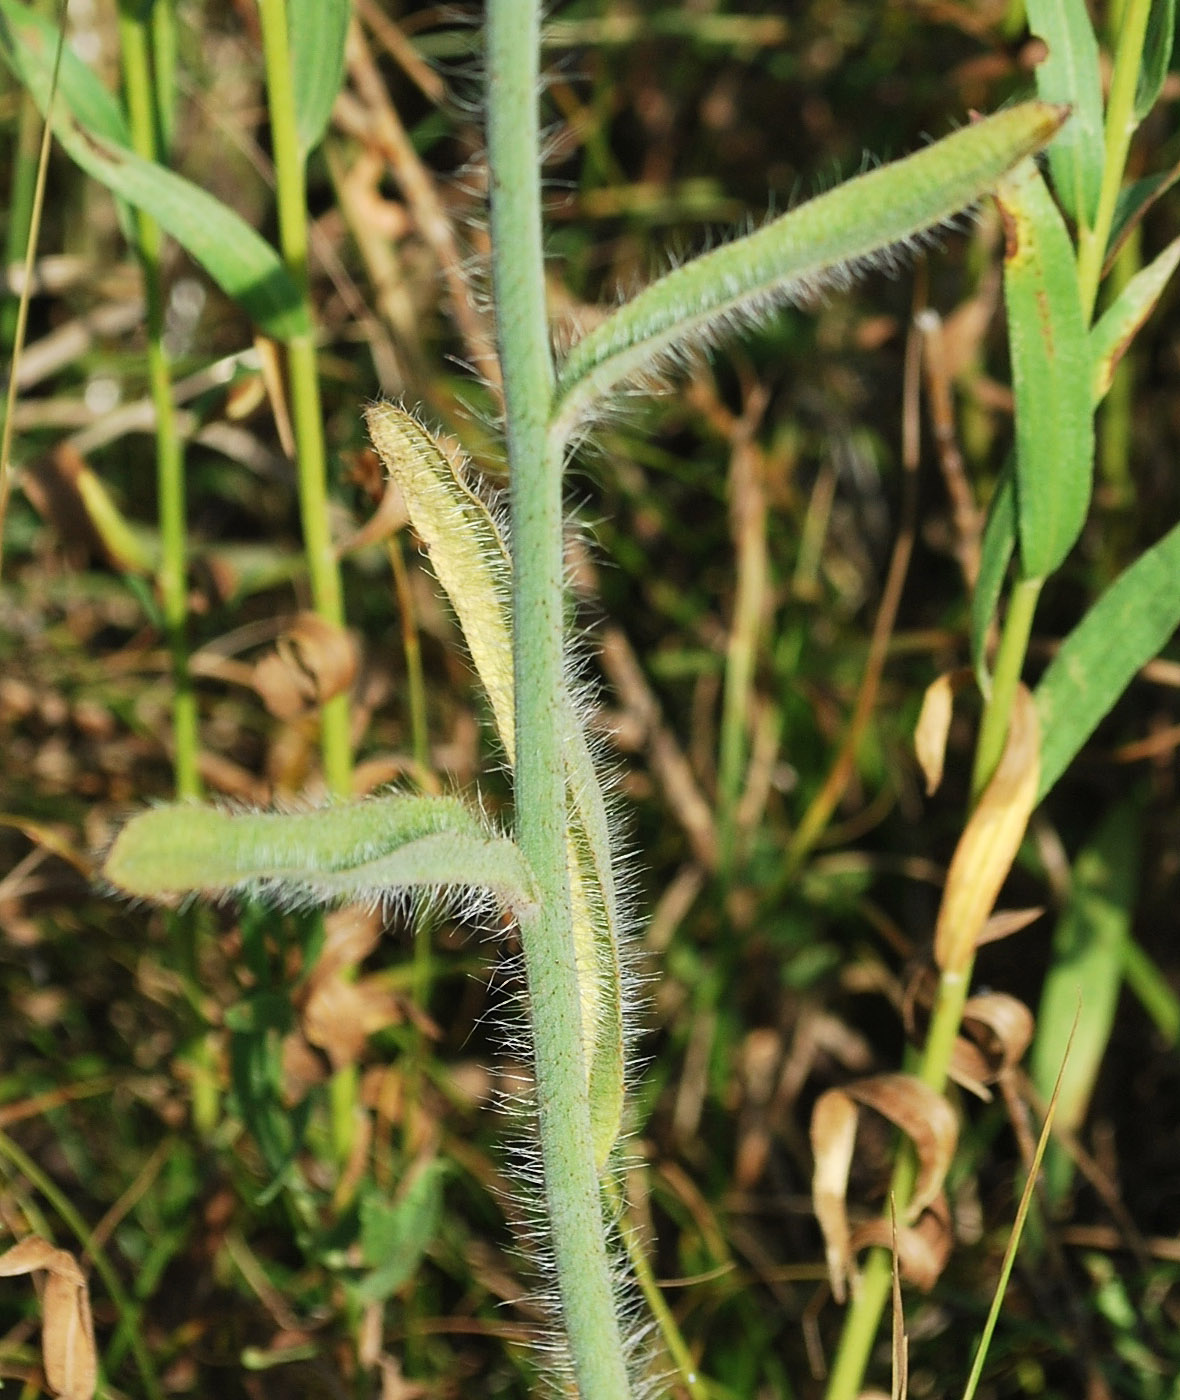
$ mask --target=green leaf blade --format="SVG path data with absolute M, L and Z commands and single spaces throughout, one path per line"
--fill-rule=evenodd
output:
M 1180 260 L 1180 238 L 1177 238 L 1131 279 L 1089 332 L 1092 363 L 1092 393 L 1094 405 L 1098 404 L 1109 390 L 1118 364 L 1137 332 L 1151 314 Z
M 365 801 L 291 813 L 229 812 L 208 806 L 182 805 L 154 809 L 138 814 L 119 832 L 101 873 L 116 888 L 135 897 L 172 900 L 196 893 L 214 897 L 238 893 L 273 898 L 290 905 L 321 905 L 341 901 L 378 902 L 396 895 L 459 889 L 488 890 L 515 913 L 526 913 L 536 905 L 532 879 L 518 848 L 510 839 L 490 834 L 479 817 L 456 798 L 393 794 Z
M 130 149 L 125 123 L 116 103 L 95 75 L 75 58 L 68 63 L 63 53 L 62 78 L 50 113 L 54 134 L 69 156 L 83 171 L 127 203 L 148 213 L 193 257 L 232 300 L 236 301 L 266 335 L 283 342 L 309 331 L 308 315 L 293 281 L 274 249 L 234 211 L 193 183 Z M 13 0 L 0 0 L 0 53 L 30 93 L 44 117 L 50 110 L 55 30 Z
M 1038 801 L 1047 794 L 1141 667 L 1158 654 L 1180 625 L 1180 525 L 1176 526 L 1123 572 L 1090 609 L 1064 641 L 1037 686 L 1035 694 L 1042 735 L 1041 772 Z
M 1056 189 L 1070 218 L 1089 227 L 1093 225 L 1100 197 L 1104 154 L 1104 114 L 1097 39 L 1083 0 L 1028 0 L 1027 9 L 1030 31 L 1046 43 L 1049 53 L 1036 70 L 1038 96 L 1044 101 L 1065 104 L 1071 109 L 1071 118 L 1049 147 L 1049 159 Z
M 1016 482 L 1017 524 L 1022 572 L 1027 579 L 1042 578 L 1057 569 L 1079 537 L 1088 510 L 1092 487 L 1094 444 L 1088 334 L 1079 296 L 1074 249 L 1059 212 L 1034 162 L 1028 159 L 998 183 L 996 196 L 1005 225 L 1004 281 L 1016 415 Z
M 1016 496 L 1013 464 L 1009 458 L 996 486 L 990 505 L 981 543 L 979 572 L 971 598 L 970 635 L 972 662 L 981 691 L 986 695 L 991 687 L 987 671 L 986 651 L 989 630 L 998 608 L 1003 586 L 1016 545 Z
M 1175 22 L 1175 0 L 1152 0 L 1134 104 L 1134 118 L 1136 123 L 1141 123 L 1154 106 L 1162 90 L 1170 68 L 1174 44 Z
M 847 276 L 849 270 L 941 223 L 995 188 L 997 181 L 1021 159 L 1044 146 L 1065 119 L 1064 108 L 1031 101 L 978 121 L 910 156 L 861 175 L 779 217 L 761 229 L 672 270 L 613 313 L 573 346 L 559 372 L 550 434 L 564 444 L 596 401 L 622 380 L 638 372 L 665 353 L 804 290 Z
M 334 101 L 343 81 L 346 40 L 351 13 L 351 0 L 291 0 L 289 7 L 289 31 L 297 128 L 301 152 L 305 157 L 318 146 L 327 127 Z

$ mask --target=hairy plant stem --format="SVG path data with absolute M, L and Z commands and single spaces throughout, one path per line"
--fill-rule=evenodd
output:
M 488 15 L 488 122 L 494 289 L 506 411 L 512 521 L 516 763 L 515 778 L 516 837 L 539 887 L 539 911 L 520 922 L 533 1026 L 537 1110 L 546 1199 L 561 1305 L 575 1376 L 582 1400 L 622 1400 L 629 1392 L 608 1261 L 587 1091 L 565 846 L 566 801 L 564 745 L 562 456 L 546 444 L 554 382 L 546 312 L 539 181 L 540 159 L 537 102 L 540 28 L 538 0 L 492 0 Z
M 343 631 L 345 624 L 343 590 L 338 561 L 331 537 L 322 411 L 308 275 L 308 234 L 305 166 L 297 129 L 285 0 L 259 0 L 276 186 L 280 244 L 284 261 L 300 292 L 311 329 L 292 338 L 286 346 L 289 397 L 296 448 L 300 513 L 314 612 L 329 625 Z M 346 797 L 352 792 L 352 765 L 349 698 L 346 692 L 327 699 L 321 706 L 321 752 L 325 784 L 331 796 Z M 330 1086 L 333 1149 L 339 1161 L 347 1161 L 353 1140 L 358 1088 L 355 1066 L 336 1071 Z

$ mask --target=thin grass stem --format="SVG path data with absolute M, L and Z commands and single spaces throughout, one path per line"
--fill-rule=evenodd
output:
M 1078 279 L 1084 317 L 1088 325 L 1093 315 L 1132 136 L 1137 126 L 1134 107 L 1152 0 L 1126 0 L 1118 25 L 1118 35 L 1105 118 L 1103 171 L 1098 204 L 1093 227 L 1080 230 L 1078 254 Z

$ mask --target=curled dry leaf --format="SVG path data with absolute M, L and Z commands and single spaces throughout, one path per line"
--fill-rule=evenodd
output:
M 945 975 L 962 975 L 967 969 L 996 898 L 1014 859 L 1036 801 L 1039 778 L 1040 735 L 1035 704 L 1028 689 L 1020 684 L 1014 697 L 1007 743 L 996 770 L 972 814 L 956 848 L 947 877 L 935 933 L 935 960 Z
M 41 1301 L 43 1312 L 42 1350 L 44 1371 L 49 1387 L 64 1400 L 93 1400 L 97 1381 L 97 1357 L 87 1282 L 77 1262 L 71 1254 L 36 1236 L 28 1236 L 0 1255 L 0 1277 L 20 1276 L 36 1271 L 47 1274 Z
M 894 1232 L 889 1221 L 879 1217 L 858 1226 L 851 1236 L 851 1247 L 854 1253 L 872 1246 L 882 1246 L 893 1250 L 903 1279 L 927 1292 L 937 1282 L 949 1259 L 953 1243 L 953 1235 L 949 1206 L 945 1193 L 940 1192 L 913 1224 L 898 1226 Z
M 915 754 L 924 774 L 928 796 L 936 792 L 942 781 L 947 740 L 952 717 L 954 696 L 971 674 L 966 668 L 941 674 L 926 688 L 914 736 Z
M 262 658 L 254 668 L 253 684 L 271 714 L 284 721 L 294 720 L 348 689 L 356 675 L 358 660 L 356 643 L 350 634 L 328 623 L 314 613 L 306 612 L 298 615 L 278 642 L 275 650 Z
M 939 1194 L 957 1142 L 957 1122 L 948 1100 L 916 1078 L 901 1074 L 888 1074 L 869 1078 L 822 1094 L 813 1110 L 811 1134 L 814 1159 L 813 1208 L 823 1233 L 831 1287 L 837 1302 L 846 1299 L 848 1283 L 854 1283 L 853 1256 L 856 1246 L 848 1223 L 846 1195 L 860 1104 L 874 1109 L 911 1137 L 918 1162 L 918 1175 L 903 1223 L 914 1222 Z
M 1013 1070 L 1021 1061 L 1032 1039 L 1035 1028 L 1035 1018 L 1027 1006 L 1015 998 L 1003 993 L 987 993 L 967 999 L 963 1015 L 963 1033 L 957 1039 L 953 1052 L 950 1073 L 954 1081 L 988 1102 L 991 1096 L 988 1086 Z

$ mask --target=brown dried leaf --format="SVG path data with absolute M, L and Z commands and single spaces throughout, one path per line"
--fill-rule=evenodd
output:
M 298 615 L 277 643 L 275 651 L 264 656 L 254 667 L 253 684 L 268 709 L 277 718 L 290 722 L 348 689 L 356 675 L 358 660 L 356 643 L 350 634 L 326 622 L 315 613 L 305 612 Z
M 381 936 L 383 921 L 379 912 L 354 905 L 332 911 L 324 916 L 324 941 L 310 979 L 312 985 L 331 977 L 342 969 L 356 967 L 376 948 Z
M 949 1259 L 953 1243 L 949 1206 L 945 1194 L 940 1192 L 914 1224 L 903 1226 L 893 1233 L 889 1222 L 880 1217 L 866 1222 L 853 1233 L 851 1245 L 854 1252 L 876 1245 L 894 1249 L 902 1277 L 925 1291 L 929 1290 L 939 1278 Z
M 812 1115 L 811 1136 L 815 1166 L 813 1178 L 813 1209 L 824 1236 L 830 1284 L 837 1302 L 844 1302 L 850 1282 L 855 1288 L 854 1246 L 847 1215 L 846 1194 L 858 1119 L 858 1103 L 872 1108 L 911 1136 L 918 1159 L 918 1177 L 905 1218 L 907 1222 L 917 1219 L 938 1196 L 957 1141 L 957 1122 L 948 1100 L 912 1076 L 888 1073 L 825 1092 L 817 1101 Z
M 997 941 L 1023 930 L 1045 913 L 1043 905 L 1023 909 L 1002 911 L 992 914 L 986 922 L 977 940 L 977 946 Z
M 949 869 L 935 933 L 935 960 L 944 974 L 963 974 L 971 961 L 981 933 L 1016 854 L 1035 803 L 1039 776 L 1039 729 L 1035 705 L 1028 689 L 1020 684 L 1014 697 L 1008 740 L 996 770 L 970 818 L 957 847 Z
M 914 735 L 915 754 L 924 774 L 928 796 L 936 792 L 942 781 L 946 747 L 953 710 L 954 687 L 950 673 L 943 673 L 926 688 Z
M 372 977 L 353 983 L 340 975 L 321 982 L 312 992 L 304 1005 L 301 1021 L 303 1032 L 309 1043 L 325 1050 L 335 1069 L 356 1063 L 361 1057 L 368 1035 L 402 1020 L 401 1004 L 398 996 Z
M 77 1262 L 71 1254 L 36 1236 L 28 1236 L 0 1256 L 0 1276 L 16 1276 L 44 1270 L 47 1277 L 41 1300 L 43 1312 L 42 1354 L 47 1384 L 64 1400 L 92 1400 L 97 1385 L 97 1357 L 87 1282 Z
M 941 1189 L 957 1143 L 957 1120 L 953 1109 L 947 1099 L 914 1076 L 897 1073 L 876 1076 L 847 1085 L 846 1092 L 857 1101 L 876 1110 L 911 1138 L 918 1158 L 918 1174 L 913 1193 L 904 1217 L 905 1223 L 914 1220 L 930 1205 Z
M 337 547 L 337 555 L 341 558 L 362 549 L 382 542 L 403 529 L 409 522 L 410 517 L 403 494 L 392 475 L 385 478 L 384 491 L 373 513 L 366 522 Z
M 856 1106 L 842 1089 L 833 1089 L 822 1094 L 814 1106 L 811 1123 L 811 1140 L 814 1159 L 813 1188 L 813 1209 L 823 1234 L 829 1278 L 833 1295 L 839 1304 L 845 1301 L 852 1268 L 849 1225 L 846 1204 L 847 1187 L 855 1138 L 858 1114 Z

